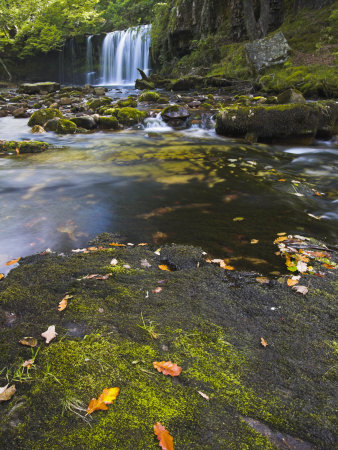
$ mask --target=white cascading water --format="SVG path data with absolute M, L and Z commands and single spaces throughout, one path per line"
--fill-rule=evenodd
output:
M 93 36 L 91 35 L 87 37 L 86 48 L 86 84 L 90 84 L 94 82 L 94 76 L 95 72 L 93 70 L 93 52 L 92 41 L 91 43 Z
M 139 76 L 137 68 L 142 69 L 147 75 L 149 72 L 149 53 L 151 41 L 150 33 L 151 29 L 151 25 L 144 25 L 121 31 L 116 31 L 108 33 L 104 39 L 103 44 L 101 58 L 101 83 L 104 85 L 132 85 Z

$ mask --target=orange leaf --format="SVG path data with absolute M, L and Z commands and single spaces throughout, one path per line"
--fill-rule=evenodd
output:
M 289 238 L 286 236 L 282 236 L 274 240 L 274 244 L 281 242 Z
M 336 266 L 324 263 L 323 266 L 324 267 L 328 269 L 336 269 Z
M 158 268 L 164 271 L 170 271 L 170 270 L 169 266 L 165 265 L 159 265 Z
M 127 245 L 123 244 L 114 242 L 115 243 L 111 243 L 108 245 L 112 246 L 119 247 L 124 247 Z
M 2 280 L 5 276 L 3 273 L 0 273 L 0 280 Z
M 87 251 L 88 250 L 91 251 L 95 251 L 99 249 L 96 247 L 88 247 Z
M 164 450 L 174 450 L 173 439 L 173 438 L 165 428 L 160 422 L 157 422 L 154 426 L 154 432 L 157 437 L 159 441 L 159 446 Z
M 21 258 L 20 256 L 19 258 L 12 260 L 11 260 L 7 262 L 6 261 L 6 266 L 9 266 L 17 263 Z
M 98 410 L 108 410 L 108 409 L 107 405 L 113 403 L 113 402 L 117 397 L 119 393 L 120 389 L 117 387 L 113 388 L 105 389 L 103 391 L 98 398 L 99 399 L 94 399 L 94 398 L 91 400 L 87 409 L 87 414 L 91 414 L 93 411 Z
M 260 342 L 263 347 L 266 348 L 268 344 L 266 340 L 265 340 L 262 336 Z
M 176 364 L 171 362 L 171 361 L 164 361 L 160 362 L 153 362 L 153 367 L 164 374 L 165 375 L 175 376 L 179 376 L 182 370 L 182 368 Z
M 149 244 L 146 243 L 139 243 L 138 246 L 145 246 Z
M 279 182 L 286 182 L 286 179 L 278 179 L 280 180 L 276 180 Z
M 287 285 L 289 286 L 293 286 L 297 284 L 298 284 L 299 280 L 296 279 L 296 280 L 289 278 L 287 281 Z
M 58 309 L 59 311 L 63 311 L 67 306 L 68 300 L 65 298 L 63 299 L 59 302 Z

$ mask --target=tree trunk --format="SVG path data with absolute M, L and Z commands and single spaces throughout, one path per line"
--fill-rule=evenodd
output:
M 269 25 L 270 19 L 270 0 L 260 0 L 260 14 L 258 19 L 255 18 L 254 4 L 252 0 L 243 0 L 243 4 L 244 20 L 247 33 L 250 40 L 253 40 L 265 37 L 267 33 Z
M 6 73 L 8 74 L 9 80 L 10 81 L 12 80 L 12 76 L 11 74 L 7 68 L 2 58 L 0 58 L 0 63 L 3 67 Z

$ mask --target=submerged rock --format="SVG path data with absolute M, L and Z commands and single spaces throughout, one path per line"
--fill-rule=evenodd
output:
M 245 45 L 245 49 L 247 54 L 247 58 L 255 71 L 259 72 L 266 68 L 270 67 L 277 64 L 281 64 L 287 61 L 291 50 L 283 33 L 279 30 L 274 36 L 256 40 Z
M 6 153 L 20 154 L 33 153 L 40 153 L 48 149 L 50 145 L 46 142 L 34 141 L 0 141 L 0 151 Z
M 216 118 L 216 132 L 224 136 L 245 137 L 247 134 L 254 135 L 260 140 L 267 140 L 283 138 L 302 137 L 313 137 L 317 136 L 329 138 L 334 134 L 337 126 L 338 118 L 338 104 L 332 101 L 327 101 L 308 104 L 267 105 L 255 106 L 234 106 L 228 107 L 218 114 Z

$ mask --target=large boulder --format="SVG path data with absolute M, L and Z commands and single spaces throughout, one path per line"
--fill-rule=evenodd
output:
M 56 133 L 61 134 L 72 134 L 76 133 L 77 128 L 76 124 L 69 120 L 65 119 L 61 119 L 57 122 L 56 129 Z
M 18 90 L 20 93 L 31 94 L 39 94 L 44 92 L 48 92 L 49 93 L 54 92 L 60 89 L 60 84 L 55 82 L 43 82 L 39 83 L 25 83 L 20 85 Z
M 123 107 L 125 108 L 117 109 L 115 115 L 120 123 L 127 126 L 135 125 L 135 124 L 143 122 L 143 121 L 148 115 L 149 114 L 145 111 L 139 111 L 138 109 L 130 107 Z
M 57 109 L 49 108 L 44 108 L 46 109 L 41 109 L 33 113 L 28 122 L 28 126 L 32 127 L 35 125 L 39 125 L 43 126 L 45 123 L 51 119 L 58 117 L 58 118 L 62 118 L 63 117 L 61 112 Z
M 112 129 L 116 130 L 119 129 L 119 124 L 117 118 L 113 116 L 111 117 L 100 116 L 98 121 L 98 125 L 100 129 L 105 130 Z
M 286 39 L 283 33 L 280 31 L 270 38 L 258 39 L 245 45 L 245 49 L 248 60 L 255 72 L 259 72 L 268 67 L 286 62 L 289 56 L 290 48 Z
M 255 106 L 232 106 L 227 108 L 218 114 L 216 120 L 216 132 L 221 135 L 236 137 L 244 137 L 247 135 L 254 135 L 258 140 L 265 141 L 295 137 L 312 137 L 319 136 L 325 138 L 330 138 L 335 132 L 338 122 L 338 104 L 332 101 L 327 101 L 308 104 L 265 105 Z

